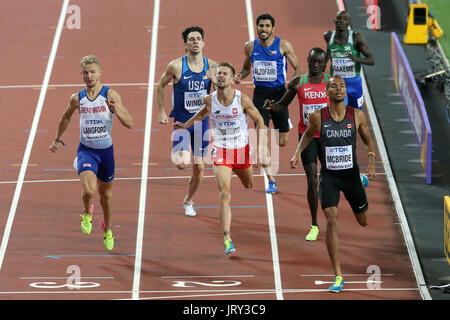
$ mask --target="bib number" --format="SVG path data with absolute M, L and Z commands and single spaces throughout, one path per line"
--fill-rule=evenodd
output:
M 254 75 L 254 79 L 257 81 L 276 81 L 277 79 L 277 68 L 276 61 L 254 61 L 253 65 Z
M 353 160 L 352 145 L 347 146 L 325 147 L 326 161 L 326 168 L 329 170 L 343 170 L 353 168 Z

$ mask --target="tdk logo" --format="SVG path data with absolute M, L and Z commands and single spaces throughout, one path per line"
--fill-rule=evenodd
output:
M 87 125 L 92 124 L 90 125 L 95 124 L 103 124 L 103 120 L 99 119 L 94 119 L 92 120 L 85 120 L 85 124 L 89 124 Z
M 332 147 L 329 149 L 331 153 L 344 153 L 349 151 L 349 147 Z

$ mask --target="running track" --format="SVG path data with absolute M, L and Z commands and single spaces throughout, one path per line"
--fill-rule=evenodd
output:
M 291 41 L 305 71 L 307 51 L 314 46 L 324 47 L 321 33 L 333 27 L 332 21 L 337 9 L 334 5 L 324 6 L 313 0 L 301 1 L 304 7 L 300 8 L 297 1 L 282 0 L 274 8 L 268 0 L 223 2 L 202 0 L 180 1 L 172 0 L 160 1 L 67 1 L 41 0 L 27 4 L 2 1 L 2 10 L 7 20 L 0 32 L 6 44 L 0 53 L 3 75 L 0 87 L 4 120 L 0 132 L 4 142 L 0 146 L 0 229 L 2 240 L 0 251 L 0 299 L 257 299 L 261 300 L 302 299 L 341 299 L 345 300 L 418 299 L 422 298 L 395 209 L 381 160 L 377 162 L 378 177 L 367 190 L 372 214 L 368 228 L 358 227 L 345 200 L 340 203 L 340 241 L 342 266 L 346 282 L 345 291 L 338 295 L 330 294 L 327 289 L 333 277 L 324 241 L 324 214 L 319 212 L 320 235 L 318 241 L 310 244 L 303 239 L 311 225 L 306 200 L 306 179 L 301 168 L 293 172 L 289 167 L 289 159 L 297 144 L 296 130 L 291 131 L 289 145 L 279 152 L 279 193 L 273 197 L 264 195 L 264 177 L 256 170 L 254 188 L 246 191 L 235 177 L 232 181 L 232 234 L 239 256 L 233 259 L 224 257 L 217 207 L 218 195 L 210 164 L 206 167 L 204 180 L 195 199 L 198 215 L 194 218 L 185 217 L 181 206 L 191 170 L 176 171 L 170 161 L 170 125 L 158 125 L 153 86 L 169 61 L 184 54 L 180 32 L 188 25 L 199 25 L 205 28 L 205 55 L 217 61 L 228 61 L 240 68 L 243 57 L 243 46 L 250 36 L 247 19 L 268 11 L 275 17 L 277 34 Z M 66 107 L 70 95 L 83 87 L 79 71 L 79 59 L 90 52 L 100 57 L 102 64 L 102 82 L 118 91 L 135 121 L 135 127 L 128 131 L 116 120 L 113 131 L 117 169 L 114 190 L 113 225 L 116 242 L 114 252 L 108 253 L 104 250 L 99 223 L 102 209 L 94 211 L 94 227 L 91 236 L 82 235 L 79 225 L 81 209 L 80 186 L 72 164 L 78 142 L 78 115 L 74 116 L 63 138 L 67 145 L 54 155 L 48 150 L 60 116 Z M 66 25 L 68 4 L 81 8 L 81 29 L 69 29 Z M 291 119 L 295 125 L 298 121 L 297 100 L 291 106 Z M 358 157 L 362 168 L 367 165 L 364 149 L 360 145 Z M 239 89 L 252 96 L 252 84 L 241 84 Z M 171 88 L 167 88 L 166 105 L 170 105 Z M 373 275 L 374 269 L 382 273 L 377 277 Z M 93 203 L 101 208 L 97 197 Z

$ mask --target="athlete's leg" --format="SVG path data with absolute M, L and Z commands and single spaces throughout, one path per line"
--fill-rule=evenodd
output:
M 84 208 L 86 214 L 91 214 L 91 205 L 93 201 L 93 197 L 96 191 L 97 187 L 97 177 L 96 175 L 93 171 L 87 170 L 82 172 L 79 175 L 82 187 L 82 197 Z
M 218 166 L 214 165 L 213 167 L 219 192 L 219 217 L 222 227 L 223 231 L 224 241 L 231 240 L 230 232 L 231 224 L 231 218 L 230 199 L 231 197 L 230 192 L 230 188 L 232 169 L 226 166 Z
M 249 189 L 253 187 L 253 167 L 251 166 L 246 169 L 234 169 L 233 172 L 239 177 L 241 182 L 245 188 Z
M 312 225 L 318 226 L 317 220 L 318 202 L 319 199 L 317 187 L 318 187 L 317 168 L 317 163 L 313 162 L 303 164 L 307 180 L 307 200 L 309 205 L 312 221 Z
M 113 229 L 112 228 L 111 216 L 112 208 L 112 182 L 104 182 L 99 180 L 99 190 L 98 190 L 100 197 L 100 202 L 103 210 L 104 220 L 104 226 L 105 230 Z
M 364 227 L 368 225 L 368 222 L 369 210 L 366 211 L 362 213 L 355 213 L 354 215 L 357 221 L 360 225 Z
M 323 210 L 326 218 L 326 244 L 331 263 L 332 263 L 333 269 L 336 276 L 342 276 L 340 265 L 339 247 L 338 232 L 338 220 L 337 222 L 338 212 L 337 207 L 329 207 Z
M 189 181 L 187 193 L 184 199 L 184 203 L 191 203 L 193 202 L 193 198 L 197 190 L 203 179 L 204 171 L 204 159 L 201 157 L 194 157 L 194 163 L 192 167 L 193 172 Z
M 284 147 L 287 143 L 289 135 L 289 132 L 280 132 L 279 135 L 278 144 L 280 147 Z

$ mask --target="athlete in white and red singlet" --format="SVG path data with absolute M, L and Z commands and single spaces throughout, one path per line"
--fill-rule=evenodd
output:
M 233 66 L 228 63 L 224 62 L 217 65 L 216 73 L 211 80 L 218 90 L 204 97 L 204 107 L 185 123 L 175 122 L 174 127 L 178 129 L 186 129 L 192 126 L 195 121 L 200 121 L 210 115 L 213 141 L 212 155 L 214 172 L 219 191 L 219 216 L 222 224 L 225 250 L 225 255 L 231 255 L 236 252 L 230 236 L 231 219 L 230 200 L 230 192 L 231 176 L 233 172 L 239 177 L 244 187 L 249 188 L 253 187 L 253 168 L 250 163 L 250 152 L 247 122 L 247 115 L 255 121 L 257 132 L 257 152 L 254 157 L 256 164 L 268 162 L 267 157 L 267 134 L 263 119 L 250 98 L 246 95 L 230 86 L 235 72 Z

